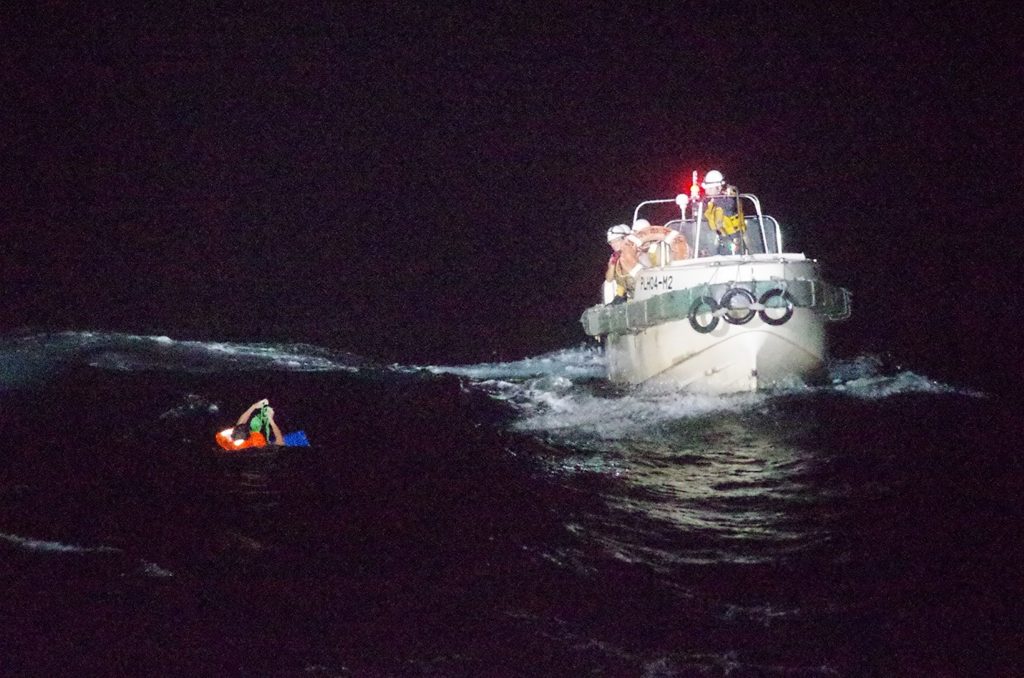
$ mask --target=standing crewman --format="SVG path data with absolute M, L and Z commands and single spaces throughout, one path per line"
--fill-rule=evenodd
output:
M 708 223 L 708 227 L 718 236 L 718 246 L 717 251 L 718 255 L 746 254 L 750 251 L 746 241 L 745 222 L 736 187 L 725 183 L 724 175 L 719 170 L 711 170 L 706 174 L 702 185 L 705 195 L 705 207 L 704 216 Z
M 624 224 L 620 224 L 607 229 L 607 241 L 612 250 L 608 263 L 605 277 L 606 293 L 605 303 L 618 304 L 627 301 L 627 284 L 629 280 L 629 274 L 622 269 L 621 257 L 625 239 L 631 232 L 630 227 Z

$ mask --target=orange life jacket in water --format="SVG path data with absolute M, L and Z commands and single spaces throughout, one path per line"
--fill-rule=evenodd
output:
M 224 450 L 233 451 L 253 447 L 266 447 L 267 441 L 263 434 L 257 431 L 251 432 L 248 438 L 244 440 L 236 440 L 231 437 L 233 429 L 227 429 L 216 434 L 216 441 Z

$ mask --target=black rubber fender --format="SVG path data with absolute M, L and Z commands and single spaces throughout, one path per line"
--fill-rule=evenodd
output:
M 717 326 L 719 322 L 719 316 L 715 314 L 720 308 L 719 304 L 711 296 L 702 296 L 694 301 L 689 310 L 688 316 L 689 322 L 692 328 L 699 333 L 705 334 L 713 331 Z M 708 310 L 712 315 L 711 321 L 706 325 L 701 325 L 696 316 L 701 313 L 704 306 L 707 306 Z
M 756 298 L 753 293 L 744 288 L 734 287 L 724 293 L 719 304 L 726 311 L 723 317 L 729 323 L 735 325 L 743 325 L 753 319 L 757 312 L 753 309 L 749 307 L 757 302 Z M 747 304 L 746 312 L 740 316 L 734 316 L 729 312 L 743 310 L 742 307 L 732 309 L 730 305 L 734 298 L 738 297 L 742 297 L 746 300 Z
M 760 310 L 759 315 L 762 321 L 768 325 L 777 326 L 783 325 L 793 316 L 794 310 L 794 301 L 789 293 L 779 288 L 774 288 L 764 293 L 758 302 L 763 306 L 767 307 L 767 303 L 776 297 L 780 297 L 786 302 L 785 313 L 780 317 L 775 318 L 771 317 L 767 314 L 767 308 Z M 777 309 L 782 307 L 775 306 L 773 308 Z

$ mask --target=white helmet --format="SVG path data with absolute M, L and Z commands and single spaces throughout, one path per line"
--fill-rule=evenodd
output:
M 619 224 L 609 228 L 607 232 L 607 241 L 610 243 L 629 235 L 631 229 L 625 224 Z
M 633 225 L 633 231 L 636 232 L 640 231 L 651 226 L 650 222 L 646 219 L 640 218 L 635 221 Z
M 720 185 L 724 183 L 724 176 L 719 170 L 711 170 L 705 175 L 702 187 L 706 188 L 710 185 Z

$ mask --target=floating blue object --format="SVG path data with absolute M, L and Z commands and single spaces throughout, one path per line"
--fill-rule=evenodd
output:
M 300 430 L 285 434 L 283 437 L 284 444 L 287 446 L 311 446 L 304 431 Z

